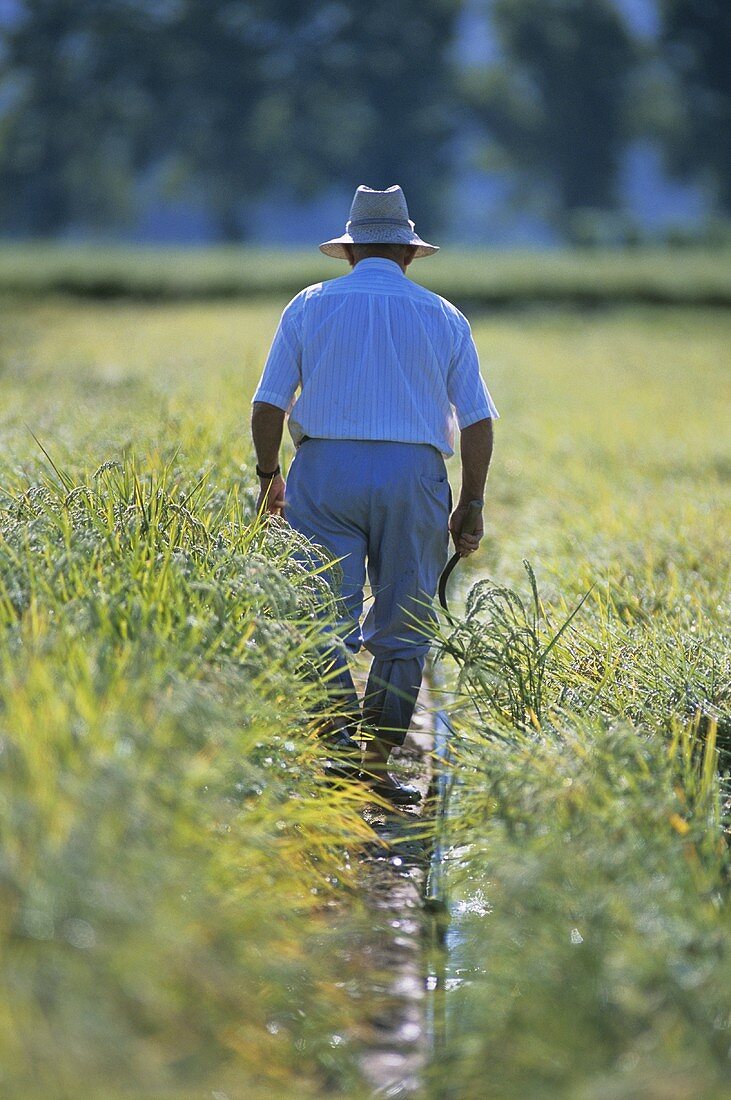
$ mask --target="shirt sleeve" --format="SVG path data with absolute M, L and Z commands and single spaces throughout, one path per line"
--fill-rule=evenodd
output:
M 297 388 L 301 383 L 301 297 L 299 294 L 284 310 L 272 342 L 262 374 L 252 400 L 266 402 L 287 411 L 290 407 Z
M 461 430 L 482 419 L 498 419 L 499 414 L 480 372 L 478 354 L 467 319 L 462 317 L 455 351 L 449 369 L 447 379 L 447 389 L 449 401 L 455 408 L 458 426 Z

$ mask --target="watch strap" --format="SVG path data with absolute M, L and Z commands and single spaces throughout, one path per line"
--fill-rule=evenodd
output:
M 270 480 L 277 476 L 281 471 L 280 465 L 278 464 L 274 471 L 269 472 L 261 470 L 261 469 L 257 463 L 256 468 L 256 472 L 257 476 L 261 478 Z

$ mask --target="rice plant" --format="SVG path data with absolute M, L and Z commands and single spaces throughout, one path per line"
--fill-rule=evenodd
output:
M 349 940 L 329 925 L 326 901 L 353 887 L 349 856 L 374 837 L 358 812 L 365 795 L 323 786 L 313 721 L 324 703 L 313 611 L 327 605 L 329 580 L 295 560 L 292 533 L 245 519 L 234 494 L 212 507 L 204 480 L 192 483 L 168 463 L 145 471 L 139 463 L 103 462 L 91 480 L 77 483 L 56 463 L 41 484 L 6 489 L 0 524 L 0 703 L 3 864 L 3 1052 L 1 1078 L 3 1095 L 199 1095 L 202 1088 L 233 1095 L 288 1094 L 295 1076 L 300 1094 L 317 1095 L 334 1085 L 358 1091 L 358 1075 L 346 1041 L 355 1017 L 347 980 L 357 985 L 356 952 L 362 915 L 353 907 Z
M 680 686 L 688 684 L 688 669 L 682 651 L 671 664 L 662 658 L 672 622 L 637 629 L 589 608 L 590 593 L 560 622 L 544 607 L 532 569 L 527 564 L 530 598 L 483 580 L 468 595 L 465 619 L 442 639 L 442 650 L 460 662 L 459 735 L 453 748 L 454 784 L 448 828 L 452 851 L 446 866 L 452 913 L 449 971 L 457 988 L 447 995 L 447 1041 L 433 1069 L 432 1090 L 439 1097 L 648 1096 L 709 1097 L 727 1095 L 731 988 L 727 834 L 731 815 L 731 791 L 719 757 L 716 722 L 693 710 Z M 614 646 L 621 647 L 621 633 L 632 637 L 621 658 L 623 683 L 600 666 L 614 667 L 617 655 L 606 649 L 609 623 L 615 627 Z M 728 721 L 728 673 L 705 703 Z M 663 672 L 662 693 L 643 675 L 638 656 Z M 593 678 L 587 674 L 587 652 L 600 659 Z M 723 661 L 721 648 L 707 655 L 709 665 Z
M 305 286 L 346 272 L 313 249 L 296 251 L 224 246 L 201 248 L 137 248 L 126 246 L 88 247 L 25 243 L 21 247 L 6 243 L 0 250 L 0 292 L 34 296 L 60 294 L 108 300 L 118 298 L 157 301 L 291 297 Z M 537 301 L 578 305 L 652 303 L 728 306 L 731 296 L 727 248 L 695 248 L 649 247 L 630 251 L 607 249 L 548 251 L 446 250 L 413 274 L 415 278 L 449 298 L 471 306 L 503 306 Z
M 161 258 L 123 260 L 122 289 L 163 281 L 155 303 L 44 298 L 44 288 L 62 289 L 54 262 L 29 254 L 24 278 L 37 279 L 37 298 L 15 299 L 0 313 L 0 778 L 2 1006 L 0 1093 L 7 1097 L 365 1096 L 359 1057 L 364 1027 L 386 989 L 377 947 L 394 931 L 366 904 L 357 858 L 379 841 L 362 818 L 360 792 L 323 786 L 316 716 L 325 696 L 314 615 L 332 606 L 332 586 L 284 524 L 257 525 L 247 406 L 296 263 L 271 300 L 193 301 L 210 290 L 208 273 Z M 443 628 L 443 666 L 455 691 L 454 796 L 444 838 L 450 902 L 447 1037 L 423 1083 L 435 1098 L 714 1100 L 728 1094 L 728 957 L 729 584 L 728 315 L 723 309 L 482 312 L 472 320 L 486 374 L 502 414 L 486 500 L 486 537 L 477 561 L 462 562 L 449 595 L 457 626 Z M 505 279 L 509 264 L 474 258 L 473 268 L 454 265 L 450 277 L 483 287 Z M 658 256 L 652 278 L 682 286 L 701 277 Z M 162 301 L 184 279 L 201 282 L 187 301 Z M 104 257 L 90 274 L 81 256 L 72 280 L 106 278 Z M 621 297 L 635 276 L 624 269 L 611 275 Z M 549 279 L 587 280 L 587 263 Z M 598 284 L 611 277 L 603 262 L 591 276 Z M 462 613 L 458 577 L 471 594 Z

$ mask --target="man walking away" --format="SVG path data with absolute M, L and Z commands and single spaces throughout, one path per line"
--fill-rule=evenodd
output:
M 351 273 L 304 289 L 284 310 L 253 401 L 252 430 L 260 482 L 259 507 L 285 517 L 297 530 L 341 560 L 343 619 L 337 623 L 338 636 L 353 654 L 364 644 L 373 657 L 363 703 L 362 726 L 371 734 L 362 760 L 363 776 L 378 794 L 404 806 L 419 800 L 419 791 L 398 782 L 387 770 L 390 751 L 403 743 L 415 706 L 435 615 L 431 605 L 447 557 L 449 530 L 462 556 L 475 552 L 484 531 L 481 518 L 474 534 L 457 538 L 469 501 L 482 498 L 492 451 L 492 419 L 499 416 L 479 371 L 478 357 L 467 319 L 450 302 L 410 281 L 405 272 L 412 261 L 438 251 L 416 234 L 400 186 L 378 191 L 361 185 L 355 193 L 345 233 L 319 246 L 326 255 L 349 261 Z M 454 511 L 443 457 L 453 454 L 454 413 L 461 433 L 462 489 Z M 359 705 L 346 657 L 339 656 L 335 685 L 355 729 Z M 286 487 L 278 466 L 284 419 L 289 410 L 289 430 L 296 447 Z M 361 627 L 366 568 L 374 599 Z M 338 744 L 355 752 L 359 746 L 343 731 Z

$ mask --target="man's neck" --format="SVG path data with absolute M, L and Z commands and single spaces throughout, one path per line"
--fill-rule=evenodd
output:
M 406 266 L 391 256 L 372 254 L 374 255 L 365 256 L 360 258 L 353 263 L 353 271 L 360 265 L 372 260 L 376 260 L 380 262 L 386 261 L 390 264 L 392 264 L 400 270 L 402 274 L 406 274 Z

